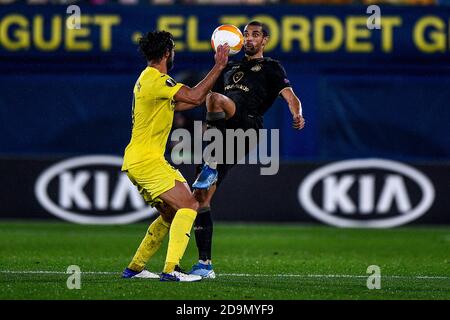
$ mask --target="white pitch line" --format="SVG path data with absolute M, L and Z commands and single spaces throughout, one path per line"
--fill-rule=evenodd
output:
M 313 278 L 366 278 L 371 275 L 358 275 L 336 274 L 250 274 L 228 273 L 221 273 L 216 276 L 223 277 L 221 276 L 228 277 L 282 277 Z M 27 270 L 0 270 L 0 273 L 7 274 L 69 274 L 69 273 L 61 271 Z M 381 275 L 382 278 L 414 279 L 419 279 L 423 280 L 430 279 L 450 279 L 450 276 L 409 276 L 387 275 Z M 120 272 L 112 272 L 90 271 L 82 271 L 81 274 L 116 275 L 120 275 Z
M 233 274 L 235 273 L 229 274 L 224 273 L 222 274 L 216 274 L 219 276 L 224 276 L 247 277 L 289 277 L 310 278 L 367 278 L 371 275 L 357 275 L 335 274 Z M 444 276 L 409 276 L 387 275 L 381 275 L 382 278 L 388 278 L 411 279 L 450 279 L 450 277 Z
M 70 273 L 65 272 L 61 271 L 53 271 L 33 270 L 28 270 L 30 271 L 22 270 L 0 270 L 0 273 L 13 274 L 73 274 L 72 272 Z M 80 272 L 83 274 L 103 274 L 108 275 L 117 274 L 121 274 L 117 272 L 105 272 L 85 271 Z

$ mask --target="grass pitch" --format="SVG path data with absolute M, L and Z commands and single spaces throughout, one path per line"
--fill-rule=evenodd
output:
M 305 226 L 290 224 L 216 224 L 213 249 L 215 271 L 218 275 L 215 280 L 205 280 L 198 283 L 164 283 L 157 280 L 135 279 L 121 279 L 120 274 L 134 253 L 147 229 L 145 223 L 123 226 L 84 226 L 55 222 L 49 223 L 1 222 L 0 227 L 0 299 L 203 299 L 289 299 L 450 299 L 450 227 L 407 227 L 385 230 L 340 229 L 321 226 Z M 69 275 L 65 273 L 69 265 L 78 265 L 81 269 L 81 290 L 69 290 L 65 284 Z M 378 265 L 381 269 L 381 289 L 368 290 L 366 269 L 370 265 Z M 149 262 L 148 269 L 157 272 L 162 270 L 167 244 L 167 240 L 156 256 Z M 181 266 L 187 270 L 196 259 L 195 241 L 193 236 Z

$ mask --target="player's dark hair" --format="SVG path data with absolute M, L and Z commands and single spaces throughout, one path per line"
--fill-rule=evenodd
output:
M 149 61 L 160 61 L 168 50 L 170 53 L 174 47 L 173 37 L 171 33 L 164 31 L 152 31 L 154 32 L 149 32 L 139 39 L 139 50 L 142 55 Z
M 262 32 L 264 37 L 270 36 L 269 35 L 269 33 L 267 25 L 261 22 L 254 20 L 247 24 L 247 26 L 251 25 L 252 26 L 256 26 L 261 27 Z

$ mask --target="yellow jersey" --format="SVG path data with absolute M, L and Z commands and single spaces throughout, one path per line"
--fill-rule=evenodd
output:
M 163 158 L 169 134 L 172 126 L 175 104 L 173 97 L 184 84 L 177 83 L 169 76 L 152 67 L 147 67 L 140 75 L 134 87 L 133 93 L 134 93 L 132 108 L 132 132 L 131 139 L 125 150 L 124 159 L 122 170 L 124 171 L 143 162 L 154 159 Z

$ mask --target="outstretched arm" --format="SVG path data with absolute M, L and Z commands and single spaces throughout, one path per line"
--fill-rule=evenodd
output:
M 228 60 L 229 45 L 220 46 L 219 44 L 215 57 L 215 65 L 203 80 L 201 81 L 193 88 L 186 86 L 181 87 L 177 93 L 175 94 L 174 99 L 177 103 L 181 102 L 182 104 L 178 105 L 179 110 L 187 110 L 201 104 L 205 101 L 207 95 L 214 85 L 214 84 L 221 74 L 222 70 L 226 67 Z
M 183 102 L 176 102 L 174 111 L 183 111 L 192 109 L 196 107 L 197 105 L 198 104 L 194 104 Z
M 293 128 L 296 129 L 300 130 L 304 128 L 305 122 L 305 121 L 302 115 L 302 108 L 301 103 L 298 97 L 296 96 L 291 87 L 285 87 L 281 92 L 282 97 L 285 99 L 288 104 L 291 113 L 293 117 Z

